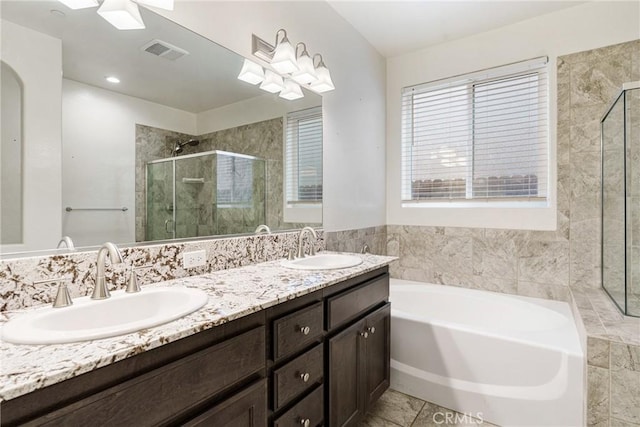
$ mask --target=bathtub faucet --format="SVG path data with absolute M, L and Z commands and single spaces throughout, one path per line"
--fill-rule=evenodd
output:
M 298 241 L 297 258 L 305 258 L 303 239 L 305 234 L 309 233 L 313 236 L 314 240 L 312 243 L 310 240 L 310 249 L 309 253 L 312 257 L 315 253 L 314 244 L 318 237 L 316 231 L 311 227 L 307 226 L 302 228 L 299 234 Z

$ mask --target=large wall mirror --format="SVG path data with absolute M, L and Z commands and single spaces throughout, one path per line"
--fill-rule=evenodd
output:
M 55 233 L 32 233 L 29 241 L 16 245 L 20 233 L 28 236 L 30 229 L 46 222 L 46 208 L 41 223 L 32 218 L 39 202 L 29 199 L 31 186 L 45 187 L 49 184 L 43 176 L 29 176 L 35 161 L 29 157 L 30 130 L 38 127 L 37 119 L 29 121 L 29 106 L 39 103 L 26 98 L 24 104 L 12 102 L 25 111 L 17 134 L 2 139 L 2 168 L 22 178 L 9 181 L 2 174 L 2 191 L 23 202 L 22 218 L 12 210 L 13 228 L 3 210 L 2 253 L 55 249 L 63 236 L 69 236 L 76 247 L 96 246 L 106 241 L 128 244 L 175 239 L 253 233 L 261 223 L 276 231 L 322 224 L 322 111 L 320 95 L 304 91 L 305 97 L 291 102 L 236 79 L 245 58 L 148 10 L 140 8 L 146 29 L 119 31 L 100 17 L 95 8 L 72 10 L 57 1 L 2 1 L 3 108 L 5 104 L 4 85 L 19 82 L 26 95 L 35 96 L 29 87 L 45 80 L 37 72 L 63 76 L 58 91 L 41 102 L 60 102 L 62 138 L 46 147 L 52 159 L 61 159 L 61 168 L 50 174 L 52 182 L 60 180 L 59 205 L 55 206 L 60 224 Z M 54 54 L 58 48 L 59 61 L 41 62 L 24 76 L 11 62 Z M 5 68 L 18 74 L 4 79 Z M 23 164 L 22 174 L 9 167 Z M 5 149 L 10 141 L 14 149 Z M 17 110 L 12 118 L 21 117 Z

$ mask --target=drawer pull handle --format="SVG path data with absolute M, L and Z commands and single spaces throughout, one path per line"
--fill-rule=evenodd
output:
M 360 335 L 366 339 L 368 338 L 369 334 L 366 330 L 365 332 L 361 332 Z
M 310 327 L 306 326 L 300 328 L 300 332 L 304 335 L 308 335 L 310 332 Z
M 375 327 L 369 327 L 368 329 L 369 333 L 374 334 L 376 330 Z
M 300 423 L 303 427 L 309 427 L 310 425 L 310 420 L 308 419 L 302 419 L 301 418 Z
M 303 382 L 307 383 L 308 382 L 310 378 L 310 374 L 308 373 L 302 373 L 301 375 L 300 373 L 300 378 Z

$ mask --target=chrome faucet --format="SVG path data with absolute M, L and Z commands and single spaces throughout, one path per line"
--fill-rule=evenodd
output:
M 267 234 L 272 234 L 271 230 L 270 229 L 267 225 L 263 224 L 261 224 L 256 228 L 254 233 L 257 234 L 259 234 L 263 232 Z
M 317 238 L 317 232 L 311 227 L 307 226 L 302 228 L 299 234 L 298 241 L 297 258 L 303 258 L 305 257 L 303 241 L 304 235 L 307 233 L 311 233 L 316 240 Z M 310 255 L 315 255 L 315 250 L 312 242 L 310 242 Z
M 96 273 L 95 286 L 92 294 L 91 299 L 105 299 L 110 297 L 109 291 L 106 285 L 105 274 L 105 266 L 107 255 L 113 264 L 117 264 L 123 262 L 123 258 L 119 250 L 116 245 L 110 242 L 105 242 L 98 252 L 97 261 L 97 269 Z
M 63 236 L 61 240 L 59 241 L 57 245 L 57 249 L 58 249 L 64 246 L 71 250 L 75 249 L 72 239 L 68 236 Z

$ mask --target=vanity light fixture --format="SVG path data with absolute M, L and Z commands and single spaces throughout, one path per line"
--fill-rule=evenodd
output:
M 145 26 L 136 3 L 167 10 L 173 10 L 174 6 L 174 0 L 136 0 L 135 4 L 132 0 L 103 0 L 102 4 L 98 9 L 97 13 L 119 30 L 144 29 Z M 98 0 L 58 0 L 71 9 L 81 9 L 99 6 Z
M 295 50 L 287 38 L 287 32 L 283 29 L 279 29 L 276 34 L 276 46 L 270 64 L 275 70 L 281 74 L 289 74 L 299 70 L 296 59 L 296 54 Z M 278 34 L 283 33 L 282 40 L 278 43 Z
M 283 90 L 284 86 L 282 77 L 276 73 L 270 70 L 265 70 L 265 78 L 259 87 L 261 89 L 271 93 L 276 93 Z
M 243 66 L 238 77 L 238 79 L 254 85 L 263 82 L 265 78 L 265 74 L 262 67 L 256 63 L 250 60 L 245 58 L 244 61 Z
M 87 8 L 99 6 L 99 4 L 97 0 L 58 0 L 62 3 L 69 8 L 74 10 Z
M 330 91 L 335 89 L 330 73 L 323 60 L 322 56 L 319 54 L 314 55 L 312 59 L 307 51 L 305 43 L 297 43 L 295 50 L 287 38 L 287 32 L 283 29 L 276 31 L 276 46 L 274 47 L 267 42 L 255 35 L 252 35 L 252 54 L 256 57 L 271 65 L 275 71 L 279 73 L 282 78 L 293 80 L 303 87 L 307 88 L 319 93 Z M 302 51 L 298 56 L 300 46 Z M 278 39 L 282 33 L 282 40 Z M 316 66 L 316 58 L 320 58 L 319 59 Z
M 316 54 L 314 57 L 314 63 L 317 56 L 319 59 L 319 63 L 316 65 L 315 70 L 317 74 L 318 79 L 310 84 L 310 88 L 315 91 L 321 93 L 336 89 L 332 81 L 328 68 L 326 67 L 320 54 Z
M 104 0 L 97 13 L 115 27 L 120 30 L 144 29 L 145 27 L 144 23 L 142 19 L 137 5 L 130 0 Z
M 291 100 L 299 99 L 305 97 L 300 87 L 297 83 L 287 78 L 284 82 L 284 87 L 281 92 L 279 96 L 284 99 Z
M 318 78 L 313 62 L 306 49 L 306 45 L 301 42 L 296 45 L 296 52 L 297 62 L 299 69 L 291 74 L 292 79 L 301 84 L 308 84 L 316 81 Z M 299 55 L 297 55 L 298 49 L 302 45 L 302 53 Z
M 109 82 L 115 84 L 120 83 L 120 79 L 114 76 L 109 76 L 105 77 L 105 80 Z

